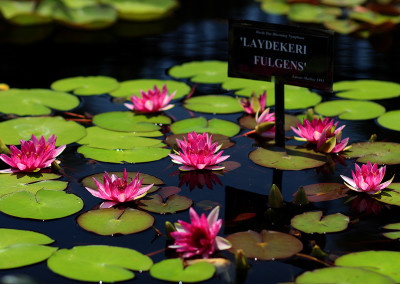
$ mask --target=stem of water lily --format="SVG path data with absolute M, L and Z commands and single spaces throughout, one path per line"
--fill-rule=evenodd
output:
M 307 259 L 313 261 L 317 262 L 325 266 L 330 267 L 331 265 L 321 260 L 319 260 L 319 259 L 312 256 L 300 253 L 297 253 L 296 256 Z

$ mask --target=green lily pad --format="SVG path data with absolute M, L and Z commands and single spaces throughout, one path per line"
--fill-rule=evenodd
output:
M 327 21 L 323 23 L 325 27 L 338 33 L 343 34 L 350 34 L 357 31 L 358 30 L 362 27 L 362 25 L 355 21 L 348 19 L 339 19 L 335 20 Z
M 146 198 L 140 200 L 139 208 L 152 212 L 160 214 L 174 213 L 188 209 L 192 206 L 193 202 L 190 198 L 183 196 L 175 194 L 170 196 L 164 201 L 162 197 L 158 193 L 150 196 L 146 196 Z
M 224 120 L 214 118 L 208 121 L 203 117 L 199 117 L 195 118 L 191 118 L 178 121 L 173 123 L 170 127 L 170 131 L 175 134 L 185 134 L 194 131 L 197 133 L 201 133 L 206 132 L 213 134 L 220 134 L 226 136 L 231 137 L 239 133 L 240 127 L 236 124 L 232 122 Z
M 241 90 L 246 89 L 246 92 L 239 95 L 244 96 L 250 97 L 253 91 L 257 94 L 261 94 L 265 91 L 267 91 L 267 94 L 273 93 L 274 83 L 267 81 L 254 80 L 248 79 L 228 77 L 224 82 L 223 82 L 221 87 L 226 90 Z
M 182 259 L 178 258 L 169 259 L 163 260 L 153 265 L 150 270 L 150 275 L 157 279 L 174 282 L 193 283 L 207 280 L 213 277 L 216 269 L 212 264 L 205 262 L 200 262 L 184 267 Z
M 250 230 L 245 232 L 240 232 L 227 236 L 227 239 L 231 242 L 232 246 L 229 250 L 232 253 L 236 253 L 237 249 L 242 249 L 247 258 L 255 258 L 259 260 L 266 260 L 281 259 L 290 257 L 301 251 L 303 249 L 303 245 L 301 241 L 291 235 L 280 232 L 263 230 L 259 233 Z
M 344 7 L 352 7 L 364 4 L 367 1 L 365 0 L 321 0 L 321 3 L 325 5 L 331 6 Z
M 390 232 L 383 233 L 384 236 L 391 239 L 399 239 L 400 237 L 400 223 L 391 223 L 393 224 L 389 224 L 383 227 L 383 229 L 389 230 L 393 230 Z
M 11 193 L 0 198 L 0 210 L 4 213 L 15 217 L 24 218 L 43 220 L 55 219 L 65 217 L 73 214 L 79 211 L 83 208 L 83 201 L 77 196 L 73 194 L 68 194 L 63 191 L 41 189 L 35 194 L 26 191 L 22 191 Z
M 50 1 L 41 1 L 36 9 L 34 9 L 35 2 L 29 1 L 10 1 L 4 0 L 0 2 L 0 8 L 2 16 L 8 21 L 14 24 L 22 26 L 37 25 L 47 24 L 52 22 L 52 11 L 54 7 L 53 3 Z
M 390 82 L 373 80 L 357 80 L 355 81 L 343 81 L 337 82 L 333 84 L 333 89 L 335 92 L 339 92 L 335 95 L 342 98 L 357 100 L 377 100 L 382 99 L 395 98 L 400 96 L 400 84 L 394 82 Z
M 261 1 L 261 10 L 269 14 L 284 15 L 285 15 L 289 12 L 290 6 L 286 1 L 282 0 L 265 0 Z
M 392 205 L 400 206 L 400 183 L 391 183 L 390 185 L 379 194 L 372 195 L 372 199 L 373 198 L 383 203 L 389 204 Z
M 197 83 L 201 83 L 216 84 L 224 82 L 228 77 L 227 73 L 228 67 L 227 62 L 217 61 L 195 61 L 191 62 L 188 62 L 181 65 L 177 65 L 168 70 L 168 74 L 173 77 L 180 79 L 186 78 L 190 78 L 191 81 Z
M 191 89 L 186 83 L 169 80 L 147 79 L 138 79 L 136 80 L 130 80 L 121 82 L 119 88 L 111 92 L 110 95 L 114 97 L 125 97 L 129 100 L 132 95 L 140 96 L 140 91 L 142 90 L 146 92 L 150 89 L 153 90 L 154 86 L 156 86 L 161 90 L 164 84 L 166 85 L 169 95 L 176 91 L 175 96 L 174 94 L 173 100 L 181 98 L 185 96 L 190 93 Z
M 57 137 L 56 146 L 73 143 L 77 141 L 86 135 L 85 127 L 73 121 L 67 121 L 61 117 L 55 116 L 57 117 L 26 117 L 13 119 L 1 122 L 0 125 L 0 129 L 1 137 L 5 144 L 10 145 L 19 145 L 21 139 L 26 141 L 30 140 L 32 134 L 39 138 L 42 134 L 47 139 L 53 134 Z
M 364 120 L 377 118 L 385 112 L 385 108 L 377 103 L 368 101 L 344 100 L 334 100 L 321 103 L 315 107 L 315 111 L 320 114 L 328 117 L 337 116 L 341 119 L 352 120 Z
M 255 163 L 261 166 L 283 170 L 300 170 L 312 168 L 321 166 L 326 163 L 326 157 L 324 154 L 315 152 L 312 150 L 304 147 L 290 146 L 286 146 L 285 151 L 281 148 L 276 147 L 272 147 L 267 149 L 259 148 L 254 151 L 250 153 L 249 158 Z
M 366 8 L 361 11 L 359 11 L 353 10 L 348 13 L 348 17 L 351 19 L 366 23 L 368 23 L 374 25 L 380 25 L 390 21 L 390 17 L 373 11 Z
M 133 149 L 118 149 L 114 150 L 94 148 L 87 146 L 82 146 L 77 149 L 77 152 L 83 155 L 87 158 L 93 159 L 98 161 L 114 163 L 121 163 L 125 162 L 130 163 L 138 163 L 149 162 L 159 160 L 169 155 L 171 151 L 169 149 L 152 147 L 140 147 Z
M 329 7 L 321 5 L 315 5 L 304 3 L 295 4 L 291 5 L 289 10 L 288 17 L 290 21 L 306 23 L 322 23 L 326 21 L 330 21 L 341 15 L 341 9 L 337 7 Z
M 137 115 L 130 111 L 118 111 L 114 112 L 110 112 L 98 114 L 93 117 L 93 123 L 98 126 L 110 130 L 128 132 L 147 132 L 156 131 L 160 129 L 159 124 L 167 124 L 171 123 L 170 118 L 164 115 Z
M 45 89 L 12 89 L 0 92 L 0 112 L 7 114 L 13 114 L 21 116 L 28 115 L 44 115 L 51 114 L 51 109 L 63 111 L 71 110 L 79 105 L 79 99 L 76 97 L 67 93 L 54 91 Z
M 347 228 L 349 221 L 349 217 L 339 213 L 329 215 L 322 218 L 322 211 L 311 211 L 313 212 L 308 212 L 298 215 L 291 219 L 291 225 L 296 229 L 310 234 L 315 233 L 323 234 L 327 233 L 343 231 Z
M 256 121 L 254 116 L 250 115 L 246 115 L 239 119 L 239 124 L 244 127 L 250 129 L 255 129 L 256 125 Z M 285 123 L 284 130 L 287 131 L 291 130 L 291 128 L 292 126 L 297 128 L 297 123 L 300 123 L 300 119 L 299 119 L 295 116 L 285 114 Z
M 313 271 L 308 271 L 302 274 L 296 278 L 296 283 L 330 283 L 334 279 L 335 283 L 369 284 L 381 283 L 384 284 L 390 284 L 397 283 L 392 279 L 382 274 L 370 271 L 363 269 L 347 267 L 331 267 L 327 268 L 318 269 Z
M 317 183 L 319 184 L 315 184 L 303 186 L 303 188 L 306 194 L 309 201 L 312 202 L 319 202 L 333 200 L 341 198 L 347 196 L 347 191 L 348 193 L 349 188 L 343 184 L 335 183 Z
M 122 234 L 124 235 L 131 234 L 143 231 L 151 227 L 154 222 L 154 218 L 149 214 L 143 211 L 129 208 L 122 209 L 112 208 L 92 210 L 82 214 L 76 219 L 79 226 L 88 231 L 101 235 L 109 235 Z
M 74 280 L 96 282 L 114 282 L 128 280 L 135 277 L 134 273 L 130 270 L 139 271 L 145 271 L 149 270 L 153 263 L 151 259 L 137 251 L 128 248 L 99 245 L 90 245 L 88 246 L 77 246 L 70 249 L 60 249 L 49 258 L 47 262 L 48 267 L 55 273 Z
M 394 111 L 390 111 L 383 114 L 379 117 L 378 116 L 377 123 L 380 125 L 386 128 L 397 131 L 400 131 L 400 110 L 396 110 Z
M 184 101 L 184 107 L 190 110 L 198 112 L 209 113 L 223 114 L 243 112 L 242 108 L 238 102 L 238 100 L 234 98 L 229 96 L 217 95 L 206 95 L 204 96 L 193 97 Z
M 335 260 L 335 265 L 339 266 L 361 268 L 370 271 L 385 275 L 391 278 L 397 282 L 400 282 L 400 275 L 398 269 L 398 264 L 400 260 L 400 252 L 396 251 L 364 251 L 362 252 L 357 252 L 344 255 L 340 257 Z
M 0 269 L 8 269 L 20 267 L 40 262 L 48 258 L 58 248 L 45 246 L 43 245 L 49 244 L 55 241 L 45 235 L 36 232 L 4 228 L 0 228 L 0 248 L 1 252 L 0 265 Z
M 65 181 L 54 181 L 51 179 L 57 179 L 61 177 L 60 175 L 45 173 L 33 173 L 31 174 L 0 174 L 0 197 L 7 194 L 15 192 L 24 190 L 30 192 L 34 194 L 41 189 L 62 190 L 66 189 L 69 183 Z
M 376 163 L 380 165 L 387 164 L 391 165 L 400 163 L 400 144 L 396 143 L 388 142 L 363 142 L 359 143 L 354 143 L 351 148 L 343 153 L 343 156 L 347 158 L 359 158 L 355 161 L 361 163 L 366 163 L 369 161 L 372 163 Z
M 51 88 L 58 91 L 68 92 L 73 91 L 74 94 L 83 96 L 98 95 L 108 93 L 115 90 L 120 86 L 117 80 L 113 78 L 105 76 L 90 76 L 86 77 L 80 76 L 78 77 L 74 77 L 62 79 L 56 81 L 51 84 Z

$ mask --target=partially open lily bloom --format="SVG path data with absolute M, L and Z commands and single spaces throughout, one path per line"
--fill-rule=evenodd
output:
M 168 154 L 172 158 L 172 162 L 179 164 L 184 164 L 179 169 L 184 171 L 197 170 L 220 170 L 224 168 L 224 167 L 216 165 L 230 157 L 228 156 L 230 155 L 222 156 L 223 151 L 218 152 L 222 145 L 220 145 L 216 142 L 212 144 L 212 135 L 208 136 L 209 135 L 205 132 L 202 134 L 198 134 L 193 131 L 192 133 L 188 133 L 187 138 L 184 135 L 183 140 L 176 139 L 177 144 L 181 151 L 182 152 L 175 151 L 176 154 Z
M 366 165 L 364 164 L 361 168 L 355 163 L 355 174 L 352 170 L 352 175 L 353 179 L 342 175 L 341 176 L 344 180 L 346 186 L 355 191 L 360 192 L 364 192 L 370 194 L 376 194 L 385 188 L 389 186 L 389 184 L 394 180 L 394 176 L 389 180 L 381 184 L 385 174 L 386 166 L 382 166 L 379 170 L 375 162 L 373 166 L 369 161 Z
M 261 115 L 256 114 L 256 125 L 255 130 L 257 134 L 267 138 L 274 138 L 275 136 L 275 113 L 273 112 L 269 112 L 271 108 L 266 108 L 261 114 Z
M 325 130 L 326 139 L 328 139 L 339 134 L 346 125 L 336 128 L 339 122 L 334 123 L 334 119 L 331 120 L 327 117 L 322 120 L 319 118 L 314 118 L 311 122 L 307 119 L 303 119 L 303 125 L 297 122 L 298 129 L 291 127 L 294 132 L 301 137 L 293 137 L 299 141 L 305 141 L 313 144 L 317 144 L 320 140 L 322 134 Z
M 152 113 L 166 110 L 171 109 L 174 105 L 169 103 L 175 95 L 176 91 L 169 95 L 166 85 L 164 85 L 161 91 L 160 91 L 155 84 L 153 90 L 150 89 L 146 92 L 142 90 L 140 91 L 141 97 L 134 95 L 130 98 L 133 104 L 125 103 L 124 105 L 131 110 L 143 113 Z
M 13 145 L 10 146 L 10 156 L 5 154 L 1 154 L 0 159 L 12 167 L 9 169 L 1 170 L 0 173 L 30 172 L 36 172 L 44 168 L 50 167 L 55 160 L 58 155 L 65 149 L 66 145 L 62 145 L 56 149 L 55 147 L 56 139 L 57 139 L 55 135 L 51 135 L 47 141 L 45 139 L 42 135 L 39 140 L 32 134 L 30 141 L 20 140 L 21 145 L 20 149 Z
M 103 208 L 109 208 L 119 203 L 127 202 L 141 198 L 146 195 L 148 190 L 154 185 L 152 184 L 147 186 L 141 187 L 143 179 L 139 180 L 139 173 L 136 174 L 135 178 L 128 183 L 128 177 L 126 169 L 124 169 L 124 173 L 122 179 L 113 174 L 110 176 L 106 171 L 104 177 L 104 182 L 103 184 L 94 178 L 93 179 L 97 187 L 97 190 L 86 187 L 85 188 L 94 196 L 102 199 L 109 200 L 109 201 L 102 203 L 100 207 Z
M 181 220 L 175 225 L 176 231 L 169 233 L 174 240 L 174 244 L 168 247 L 175 249 L 178 253 L 182 253 L 182 258 L 189 258 L 195 256 L 199 256 L 203 258 L 207 258 L 213 254 L 215 250 L 223 250 L 228 249 L 232 246 L 229 241 L 217 235 L 221 228 L 222 224 L 222 219 L 218 219 L 219 211 L 219 205 L 211 211 L 207 217 L 206 217 L 204 213 L 200 216 L 196 213 L 192 207 L 189 211 L 191 223 L 188 223 Z
M 258 96 L 254 93 L 253 92 L 250 98 L 242 98 L 239 100 L 239 104 L 241 105 L 245 112 L 249 114 L 253 114 L 260 113 L 264 111 L 266 106 L 266 90 L 262 95 Z

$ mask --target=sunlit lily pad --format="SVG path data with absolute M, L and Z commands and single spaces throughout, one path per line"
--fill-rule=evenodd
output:
M 224 82 L 228 77 L 227 73 L 228 71 L 228 67 L 227 62 L 217 61 L 195 61 L 191 62 L 188 62 L 181 65 L 177 65 L 171 68 L 168 72 L 170 76 L 181 79 L 188 78 L 193 82 L 198 83 L 204 83 L 215 84 Z
M 347 192 L 349 188 L 343 184 L 335 183 L 317 183 L 319 184 L 315 184 L 303 186 L 305 192 L 309 201 L 312 202 L 319 202 L 333 200 L 341 198 L 347 196 Z
M 185 134 L 194 131 L 197 133 L 201 133 L 206 132 L 213 134 L 219 134 L 231 137 L 239 133 L 240 127 L 236 124 L 232 122 L 215 118 L 207 121 L 204 117 L 199 117 L 195 118 L 191 118 L 178 121 L 173 123 L 170 127 L 171 132 L 175 134 Z
M 304 147 L 290 146 L 286 146 L 285 151 L 281 148 L 276 147 L 272 147 L 267 149 L 259 148 L 254 151 L 250 153 L 249 157 L 253 162 L 257 164 L 265 167 L 274 168 L 282 170 L 299 170 L 311 168 L 318 167 L 326 163 L 326 157 L 324 154 L 315 152 L 312 150 Z
M 229 137 L 219 134 L 212 134 L 212 141 L 213 143 L 217 141 L 218 145 L 222 145 L 220 149 L 226 149 L 231 147 L 235 145 L 235 143 L 231 141 L 230 141 Z M 186 132 L 185 134 L 174 134 L 167 136 L 166 140 L 165 138 L 165 143 L 169 145 L 172 149 L 173 146 L 177 144 L 176 142 L 176 139 L 182 140 L 184 135 L 185 136 L 186 136 Z
M 57 137 L 56 146 L 73 143 L 77 141 L 86 135 L 85 127 L 73 121 L 67 121 L 61 117 L 27 117 L 8 120 L 0 123 L 0 129 L 1 137 L 5 144 L 10 145 L 19 145 L 21 139 L 27 141 L 31 138 L 32 134 L 39 138 L 42 134 L 47 139 L 53 134 Z
M 390 82 L 373 80 L 356 80 L 354 81 L 343 81 L 337 82 L 333 84 L 333 90 L 338 93 L 335 95 L 342 98 L 350 99 L 359 100 L 375 100 L 393 98 L 400 96 L 400 84 L 394 82 Z
M 359 5 L 361 5 L 367 1 L 365 0 L 321 0 L 321 3 L 325 5 L 331 6 L 344 7 L 353 7 Z
M 201 96 L 193 97 L 185 101 L 184 106 L 186 108 L 193 111 L 207 113 L 225 114 L 243 112 L 243 109 L 238 102 L 238 100 L 234 98 L 229 96 L 217 95 L 207 95 Z
M 48 258 L 58 248 L 45 246 L 43 245 L 49 244 L 55 241 L 45 235 L 36 232 L 4 228 L 0 228 L 0 249 L 1 253 L 0 264 L 0 269 L 7 269 L 20 267 L 40 262 Z
M 383 114 L 379 117 L 378 116 L 377 123 L 380 125 L 386 128 L 397 131 L 400 131 L 400 110 L 393 110 L 395 111 L 390 111 Z
M 385 23 L 386 22 L 390 21 L 390 17 L 373 11 L 366 8 L 363 9 L 355 10 L 350 11 L 348 15 L 349 18 L 355 20 L 367 23 L 374 25 L 380 25 Z
M 65 217 L 73 214 L 79 211 L 83 208 L 83 201 L 77 196 L 73 194 L 68 194 L 63 191 L 40 189 L 36 194 L 26 191 L 15 192 L 4 196 L 0 199 L 0 210 L 4 213 L 15 217 L 24 218 L 43 220 L 55 219 Z
M 151 227 L 154 222 L 154 217 L 144 211 L 128 208 L 123 209 L 111 208 L 104 209 L 92 210 L 84 213 L 77 218 L 77 222 L 79 226 L 88 231 L 101 235 L 109 235 L 122 234 L 124 235 L 131 234 L 143 231 Z
M 178 99 L 183 97 L 188 94 L 191 90 L 190 86 L 183 82 L 181 82 L 170 80 L 146 79 L 138 79 L 136 80 L 131 80 L 125 81 L 120 83 L 119 88 L 109 94 L 115 97 L 125 97 L 128 99 L 133 95 L 140 96 L 140 91 L 142 90 L 146 92 L 150 89 L 153 90 L 154 86 L 157 86 L 161 90 L 164 84 L 166 85 L 169 95 L 176 91 L 175 95 L 174 95 L 173 99 Z
M 379 194 L 372 195 L 373 198 L 381 202 L 392 205 L 400 206 L 400 183 L 391 183 L 390 185 Z
M 290 8 L 290 6 L 286 1 L 282 0 L 265 0 L 261 1 L 261 6 L 260 6 L 263 11 L 269 14 L 286 15 L 288 12 Z
M 242 249 L 247 258 L 256 258 L 259 260 L 268 260 L 288 258 L 299 252 L 303 249 L 303 245 L 301 241 L 291 235 L 280 232 L 263 230 L 259 233 L 250 230 L 245 232 L 240 232 L 227 236 L 227 238 L 231 243 L 233 247 L 228 250 L 234 254 L 238 249 Z
M 72 91 L 75 95 L 87 96 L 94 95 L 98 95 L 108 93 L 115 90 L 120 86 L 117 80 L 113 78 L 105 76 L 91 76 L 85 77 L 81 76 L 79 77 L 74 77 L 62 79 L 56 81 L 51 84 L 51 88 L 55 90 L 61 91 L 68 92 Z
M 7 114 L 13 114 L 21 116 L 28 115 L 44 115 L 51 114 L 52 109 L 63 111 L 71 110 L 79 105 L 79 99 L 75 96 L 71 95 L 67 93 L 54 91 L 45 89 L 11 89 L 9 90 L 0 92 L 0 112 Z
M 315 233 L 323 234 L 327 233 L 343 231 L 347 228 L 350 218 L 340 213 L 333 214 L 322 217 L 322 211 L 312 211 L 310 212 L 306 212 L 302 214 L 298 215 L 291 219 L 291 225 L 296 229 L 310 234 Z
M 150 270 L 150 275 L 154 278 L 167 281 L 176 282 L 191 283 L 204 281 L 211 278 L 215 274 L 216 268 L 212 264 L 205 262 L 200 262 L 184 267 L 182 259 L 178 258 L 170 259 L 163 260 L 153 265 Z
M 242 93 L 240 93 L 241 96 L 245 96 L 250 97 L 253 91 L 257 94 L 261 94 L 265 91 L 267 91 L 267 97 L 268 99 L 268 95 L 272 96 L 274 88 L 274 83 L 268 81 L 264 81 L 247 79 L 240 78 L 228 77 L 222 84 L 221 88 L 228 90 L 242 90 L 246 89 L 246 92 Z
M 152 212 L 161 214 L 174 213 L 188 209 L 192 206 L 193 202 L 190 198 L 183 196 L 175 194 L 170 196 L 164 201 L 162 197 L 158 194 L 154 194 L 146 197 L 140 200 L 139 208 Z
M 342 14 L 341 9 L 337 7 L 331 7 L 320 5 L 315 5 L 304 3 L 295 4 L 291 5 L 289 11 L 288 16 L 289 20 L 296 22 L 311 23 L 322 23 L 326 21 L 334 20 L 335 19 Z
M 101 245 L 91 245 L 89 246 L 77 246 L 70 249 L 63 249 L 59 250 L 50 257 L 47 262 L 48 267 L 55 273 L 74 280 L 96 282 L 114 282 L 128 280 L 136 277 L 131 270 L 140 271 L 145 271 L 149 270 L 153 263 L 151 259 L 137 251 L 126 248 Z
M 343 156 L 349 158 L 358 158 L 357 162 L 366 164 L 369 160 L 372 163 L 376 163 L 380 165 L 387 164 L 391 165 L 400 163 L 400 144 L 396 143 L 388 142 L 362 142 L 360 143 L 354 143 L 351 148 L 343 153 Z
M 23 26 L 47 24 L 52 22 L 52 13 L 54 6 L 50 1 L 42 1 L 35 10 L 34 8 L 35 2 L 31 1 L 14 1 L 2 0 L 0 3 L 0 8 L 2 16 L 8 21 L 14 24 Z
M 315 111 L 318 113 L 328 117 L 337 116 L 341 119 L 352 120 L 364 120 L 377 118 L 385 112 L 385 108 L 379 104 L 373 102 L 367 101 L 345 100 L 334 100 L 321 103 L 315 107 Z
M 251 115 L 246 115 L 239 119 L 239 124 L 244 127 L 250 129 L 255 129 L 256 123 L 255 117 Z M 291 130 L 291 128 L 292 126 L 296 128 L 297 128 L 297 123 L 300 123 L 300 120 L 295 116 L 285 114 L 285 123 L 284 130 L 286 131 Z
M 350 34 L 358 30 L 362 27 L 358 22 L 347 19 L 339 19 L 335 20 L 327 21 L 323 23 L 325 27 L 338 33 L 343 34 Z
M 383 233 L 384 236 L 391 239 L 400 239 L 400 223 L 391 223 L 393 224 L 389 224 L 383 227 L 383 229 L 389 230 L 393 230 L 392 231 Z

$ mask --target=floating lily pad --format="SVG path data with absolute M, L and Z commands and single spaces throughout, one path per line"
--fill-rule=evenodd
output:
M 188 62 L 181 65 L 177 65 L 171 68 L 168 72 L 170 76 L 181 79 L 186 78 L 190 78 L 191 81 L 197 83 L 204 83 L 215 84 L 224 82 L 228 77 L 227 73 L 228 67 L 227 62 L 217 61 L 195 61 L 191 62 Z
M 389 224 L 383 227 L 383 229 L 389 230 L 393 230 L 390 232 L 383 233 L 384 236 L 391 239 L 400 239 L 400 223 L 391 223 L 393 224 Z
M 350 34 L 358 30 L 362 27 L 362 25 L 355 21 L 348 19 L 339 19 L 335 20 L 327 21 L 323 23 L 325 27 L 338 33 L 343 34 Z
M 320 5 L 315 5 L 304 3 L 295 4 L 291 5 L 289 11 L 288 15 L 288 19 L 295 22 L 310 23 L 322 23 L 326 21 L 330 21 L 336 19 L 342 13 L 340 8 L 336 7 L 331 7 Z
M 0 92 L 0 112 L 7 114 L 13 114 L 21 116 L 28 115 L 42 115 L 51 114 L 51 109 L 66 111 L 74 108 L 79 105 L 79 100 L 77 97 L 64 92 L 60 92 L 44 89 L 12 89 Z
M 290 6 L 286 1 L 282 0 L 264 0 L 262 1 L 261 2 L 261 10 L 269 14 L 286 15 L 289 11 Z
M 15 192 L 24 190 L 30 192 L 34 194 L 40 189 L 63 190 L 67 188 L 68 182 L 64 181 L 53 181 L 53 179 L 57 179 L 61 177 L 60 175 L 45 173 L 33 173 L 31 174 L 0 174 L 0 197 L 7 194 Z
M 362 142 L 360 143 L 354 143 L 351 148 L 343 153 L 343 156 L 347 158 L 358 158 L 357 162 L 366 164 L 369 160 L 372 163 L 376 163 L 380 165 L 387 164 L 391 165 L 400 163 L 400 144 L 396 143 L 388 142 Z
M 341 198 L 347 196 L 347 191 L 348 193 L 349 188 L 343 184 L 335 183 L 317 183 L 319 184 L 315 184 L 303 186 L 305 192 L 309 201 L 312 202 L 319 202 L 333 200 Z
M 257 94 L 261 94 L 265 91 L 267 91 L 267 95 L 271 94 L 272 95 L 273 93 L 274 83 L 267 81 L 254 80 L 248 79 L 228 77 L 222 84 L 221 88 L 228 90 L 246 90 L 246 92 L 242 93 L 240 93 L 241 96 L 245 96 L 250 97 L 253 91 Z
M 356 6 L 361 5 L 367 1 L 365 0 L 321 0 L 321 3 L 325 5 L 331 6 L 344 7 L 352 7 Z
M 39 3 L 38 8 L 34 9 L 35 2 L 29 1 L 12 1 L 2 0 L 0 3 L 0 8 L 2 16 L 8 21 L 14 24 L 23 26 L 48 24 L 48 23 L 52 22 L 52 13 L 54 6 L 50 1 L 43 1 Z
M 56 81 L 51 84 L 51 88 L 58 91 L 70 92 L 71 90 L 76 95 L 88 96 L 93 95 L 98 95 L 108 93 L 115 90 L 120 86 L 117 80 L 113 78 L 105 76 L 91 76 L 85 77 L 79 76 L 81 77 L 74 77 L 62 79 Z
M 244 127 L 250 129 L 255 129 L 256 125 L 256 121 L 254 116 L 250 115 L 246 115 L 239 119 L 239 124 Z M 300 123 L 300 120 L 295 116 L 285 114 L 285 123 L 284 130 L 286 131 L 291 130 L 291 128 L 292 126 L 297 128 L 297 123 Z
M 393 98 L 400 96 L 400 84 L 393 82 L 380 81 L 372 80 L 357 80 L 355 81 L 343 81 L 337 82 L 333 84 L 333 90 L 338 93 L 335 95 L 342 98 L 350 99 L 359 100 L 375 100 Z
M 300 170 L 317 167 L 321 166 L 326 163 L 326 157 L 324 154 L 315 152 L 313 150 L 302 147 L 292 146 L 286 146 L 284 151 L 282 148 L 272 147 L 267 149 L 259 148 L 254 151 L 250 153 L 249 158 L 255 163 L 261 166 L 283 170 Z
M 318 113 L 328 117 L 337 116 L 341 119 L 352 120 L 364 120 L 377 118 L 385 112 L 385 108 L 382 106 L 376 103 L 368 101 L 344 100 L 334 100 L 321 103 L 315 107 L 315 111 Z
M 231 141 L 230 141 L 229 137 L 219 134 L 212 134 L 212 141 L 213 143 L 217 141 L 218 145 L 222 145 L 220 149 L 226 149 L 231 147 L 235 145 L 235 143 Z M 175 146 L 174 145 L 178 144 L 176 143 L 176 139 L 182 140 L 184 135 L 186 138 L 186 133 L 184 134 L 175 134 L 167 136 L 166 140 L 165 138 L 165 143 L 169 145 L 171 148 Z
M 109 235 L 122 234 L 124 235 L 131 234 L 143 231 L 151 227 L 154 222 L 154 218 L 149 214 L 143 211 L 129 208 L 122 209 L 112 208 L 92 210 L 82 214 L 76 219 L 79 226 L 88 231 L 101 235 Z
M 61 117 L 27 117 L 8 120 L 0 123 L 0 129 L 1 137 L 5 144 L 10 145 L 19 145 L 21 139 L 26 141 L 30 140 L 32 134 L 39 138 L 42 134 L 47 139 L 53 134 L 57 137 L 56 146 L 73 143 L 77 141 L 86 135 L 85 127 L 73 121 L 67 121 Z
M 291 219 L 291 225 L 296 229 L 310 234 L 315 233 L 323 234 L 327 233 L 343 231 L 347 228 L 349 221 L 349 217 L 339 213 L 328 215 L 322 218 L 322 211 L 311 211 L 313 212 L 308 212 L 298 215 Z
M 200 262 L 184 267 L 182 259 L 178 258 L 163 260 L 153 265 L 150 270 L 150 275 L 154 278 L 167 281 L 176 282 L 191 283 L 204 281 L 210 279 L 215 274 L 216 268 L 212 264 L 205 262 Z
M 206 95 L 204 96 L 193 97 L 185 101 L 184 106 L 186 108 L 193 111 L 207 113 L 225 114 L 243 112 L 243 109 L 238 102 L 238 100 L 234 98 L 229 96 L 217 95 Z
M 263 230 L 259 233 L 250 230 L 245 232 L 240 232 L 227 236 L 227 239 L 231 242 L 232 246 L 229 250 L 232 253 L 236 253 L 237 249 L 242 249 L 247 258 L 256 258 L 259 260 L 268 260 L 288 258 L 299 252 L 303 249 L 303 245 L 301 241 L 291 235 L 279 232 Z
M 353 10 L 348 12 L 348 17 L 351 19 L 366 23 L 368 23 L 374 25 L 381 25 L 385 23 L 390 21 L 390 17 L 373 11 L 366 8 L 365 8 L 360 11 Z
M 101 245 L 91 245 L 89 246 L 77 246 L 70 249 L 60 249 L 49 258 L 47 262 L 48 267 L 55 273 L 74 280 L 96 282 L 114 282 L 128 280 L 136 277 L 131 270 L 140 271 L 145 271 L 149 270 L 153 263 L 150 258 L 134 250 L 126 248 Z
M 373 198 L 381 202 L 392 205 L 400 206 L 400 183 L 391 183 L 390 185 L 379 194 L 372 195 L 372 199 Z
M 4 228 L 0 228 L 0 248 L 1 252 L 0 265 L 0 269 L 8 269 L 20 267 L 40 262 L 48 258 L 58 248 L 54 247 L 43 246 L 49 244 L 55 241 L 45 235 L 36 232 Z
M 232 122 L 224 120 L 214 118 L 208 121 L 203 117 L 199 117 L 195 118 L 191 118 L 178 121 L 172 124 L 170 127 L 171 132 L 175 134 L 185 134 L 194 131 L 197 133 L 201 133 L 206 132 L 213 134 L 220 134 L 226 136 L 231 137 L 239 133 L 240 127 L 236 124 Z
M 162 197 L 158 193 L 150 196 L 146 196 L 145 198 L 140 200 L 139 208 L 152 212 L 160 214 L 174 213 L 188 209 L 192 206 L 193 202 L 190 198 L 183 196 L 175 194 L 170 196 L 164 201 Z
M 130 111 L 117 111 L 115 112 L 109 112 L 96 115 L 93 118 L 93 123 L 98 126 L 109 130 L 131 132 L 147 132 L 156 131 L 160 129 L 159 124 L 167 124 L 171 123 L 170 118 L 164 115 L 142 115 L 136 114 Z
M 35 194 L 26 191 L 22 191 L 11 193 L 0 198 L 0 210 L 4 213 L 15 217 L 24 218 L 43 220 L 55 219 L 65 217 L 73 214 L 79 211 L 83 208 L 83 201 L 77 196 L 73 194 L 68 194 L 63 191 L 41 189 Z
M 380 125 L 386 128 L 397 131 L 400 131 L 400 110 L 396 110 L 394 111 L 390 111 L 383 114 L 379 117 L 378 116 L 377 123 Z

